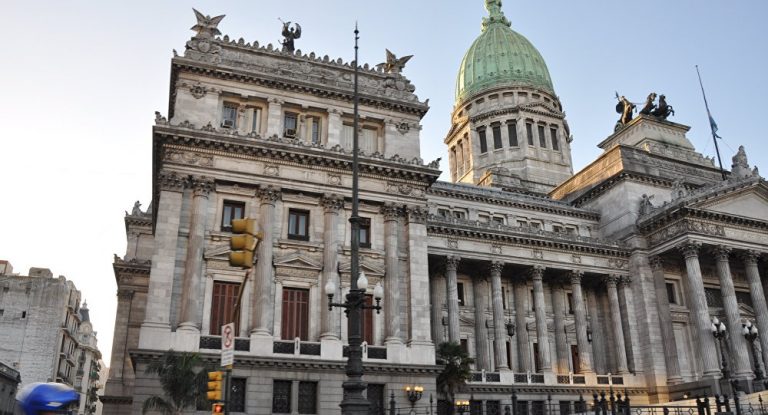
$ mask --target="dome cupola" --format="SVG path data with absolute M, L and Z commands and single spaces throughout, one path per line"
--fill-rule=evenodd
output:
M 482 32 L 467 51 L 462 60 L 456 82 L 456 104 L 485 90 L 502 86 L 507 87 L 524 86 L 542 90 L 554 96 L 554 90 L 547 66 L 538 50 L 524 37 L 510 28 L 511 24 L 501 10 L 501 0 L 485 0 L 485 6 L 490 14 L 482 21 Z

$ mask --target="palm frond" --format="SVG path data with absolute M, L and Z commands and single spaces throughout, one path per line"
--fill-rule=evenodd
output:
M 167 401 L 159 396 L 155 395 L 145 400 L 142 406 L 142 414 L 146 414 L 147 412 L 152 410 L 156 410 L 160 411 L 164 415 L 173 415 L 177 412 L 173 404 Z

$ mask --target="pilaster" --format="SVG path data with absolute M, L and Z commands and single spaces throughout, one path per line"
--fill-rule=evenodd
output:
M 334 194 L 326 194 L 320 200 L 320 204 L 324 209 L 323 254 L 322 288 L 330 281 L 337 288 L 333 298 L 341 298 L 341 286 L 338 271 L 338 251 L 341 237 L 337 234 L 339 212 L 344 208 L 344 198 Z M 320 339 L 339 340 L 341 319 L 339 308 L 328 310 L 328 297 L 323 294 L 321 302 L 321 330 Z
M 380 209 L 384 217 L 385 235 L 385 267 L 386 271 L 385 280 L 385 293 L 386 291 L 384 313 L 386 318 L 385 323 L 385 342 L 402 344 L 403 342 L 401 307 L 400 308 L 401 301 L 400 288 L 401 282 L 399 252 L 398 245 L 398 237 L 399 219 L 402 215 L 402 210 L 398 207 L 392 204 L 386 204 Z
M 270 98 L 268 104 L 267 131 L 267 138 L 276 135 L 281 137 L 283 133 L 282 129 L 283 125 L 283 115 L 282 106 L 285 101 L 275 98 Z
M 273 186 L 259 188 L 258 193 L 260 200 L 260 228 L 263 234 L 263 239 L 258 248 L 258 261 L 255 268 L 255 285 L 252 311 L 254 314 L 251 321 L 256 325 L 251 331 L 252 336 L 272 337 L 273 331 L 275 303 L 274 288 L 273 262 L 274 238 L 273 223 L 277 219 L 275 215 L 275 205 L 281 196 L 281 189 Z
M 435 357 L 435 349 L 431 339 L 431 335 L 429 327 L 430 321 L 430 313 L 428 292 L 429 288 L 427 237 L 426 219 L 428 212 L 425 206 L 412 206 L 407 208 L 407 233 L 409 262 L 408 285 L 408 310 L 410 322 L 408 337 L 408 345 L 411 349 L 412 363 L 419 364 L 433 364 Z

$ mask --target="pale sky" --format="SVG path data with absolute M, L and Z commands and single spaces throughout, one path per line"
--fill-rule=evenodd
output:
M 399 56 L 414 54 L 404 71 L 421 99 L 429 98 L 431 109 L 424 119 L 421 140 L 423 160 L 447 159 L 443 141 L 448 130 L 457 70 L 462 56 L 480 32 L 480 22 L 485 13 L 482 0 L 390 0 L 381 2 L 344 0 L 242 1 L 29 1 L 5 1 L 3 12 L 0 76 L 0 188 L 3 196 L 0 211 L 0 259 L 10 260 L 16 272 L 26 275 L 30 266 L 47 267 L 75 282 L 88 302 L 104 359 L 109 362 L 116 304 L 116 285 L 111 265 L 113 254 L 125 255 L 124 213 L 139 199 L 146 209 L 151 194 L 151 129 L 156 109 L 167 115 L 171 50 L 183 51 L 195 21 L 192 6 L 209 15 L 227 14 L 218 29 L 232 38 L 277 44 L 281 38 L 278 18 L 300 23 L 304 33 L 295 46 L 303 51 L 351 61 L 355 20 L 360 26 L 360 62 L 374 65 L 384 60 L 386 47 Z M 631 2 L 598 0 L 506 0 L 503 9 L 514 29 L 528 38 L 543 54 L 575 139 L 572 145 L 574 170 L 580 170 L 602 152 L 595 146 L 612 132 L 616 120 L 614 90 L 639 103 L 652 91 L 665 95 L 677 114 L 669 120 L 693 127 L 687 136 L 702 154 L 714 157 L 714 149 L 694 65 L 699 65 L 713 116 L 718 124 L 724 166 L 729 170 L 733 154 L 743 143 L 751 163 L 768 173 L 768 138 L 761 120 L 766 120 L 768 45 L 768 1 L 652 0 Z

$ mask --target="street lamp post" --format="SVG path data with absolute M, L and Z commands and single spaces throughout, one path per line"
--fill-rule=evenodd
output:
M 423 390 L 424 390 L 423 386 L 406 386 L 406 394 L 408 399 L 411 404 L 412 410 L 412 414 L 414 411 L 415 405 L 421 398 L 423 394 Z
M 754 343 L 758 337 L 758 329 L 751 321 L 747 320 L 743 325 L 743 333 L 745 337 L 749 343 L 752 349 L 753 353 L 754 366 L 755 380 L 759 381 L 763 379 L 763 375 L 761 369 L 760 370 L 759 357 Z
M 343 396 L 340 406 L 343 415 L 367 415 L 369 407 L 369 402 L 363 395 L 363 391 L 368 387 L 362 379 L 364 371 L 362 360 L 361 312 L 365 309 L 374 309 L 379 313 L 381 309 L 380 302 L 383 295 L 383 289 L 380 283 L 374 288 L 374 296 L 377 304 L 369 306 L 365 304 L 365 294 L 368 283 L 364 273 L 360 271 L 359 262 L 360 233 L 359 200 L 358 133 L 359 113 L 358 74 L 359 70 L 358 57 L 358 48 L 359 32 L 356 25 L 354 33 L 355 39 L 353 114 L 352 184 L 352 211 L 349 221 L 351 225 L 351 247 L 350 262 L 351 274 L 350 289 L 343 303 L 333 303 L 332 299 L 337 287 L 329 280 L 324 289 L 329 299 L 329 310 L 335 307 L 344 308 L 348 318 L 348 358 L 345 371 L 348 379 L 342 384 Z
M 727 331 L 725 323 L 721 321 L 715 316 L 712 321 L 711 327 L 712 333 L 715 338 L 718 342 L 720 346 L 720 351 L 722 363 L 722 370 L 723 378 L 727 380 L 728 376 L 727 363 L 722 342 L 725 337 Z

